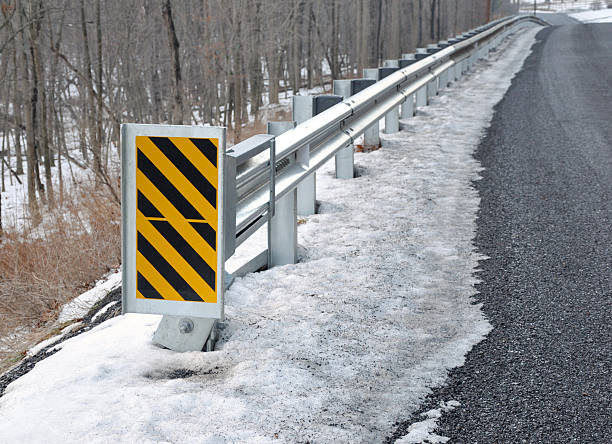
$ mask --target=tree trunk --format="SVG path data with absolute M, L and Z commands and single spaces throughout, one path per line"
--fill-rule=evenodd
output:
M 153 31 L 150 36 L 152 54 L 149 71 L 151 75 L 150 79 L 151 83 L 151 95 L 152 99 L 151 114 L 152 123 L 160 123 L 166 120 L 162 108 L 161 85 L 159 71 L 159 53 L 157 33 Z M 146 18 L 151 21 L 147 23 L 153 29 L 157 28 L 158 24 L 157 16 L 152 11 L 151 4 L 151 0 L 146 0 L 144 4 Z
M 15 83 L 14 84 L 12 97 L 13 101 L 13 114 L 16 126 L 15 129 L 15 144 L 16 166 L 16 174 L 23 175 L 23 165 L 21 139 L 22 115 L 22 99 L 23 81 L 21 80 L 22 76 L 22 70 L 21 66 L 22 62 L 22 58 L 17 56 L 19 55 L 17 35 L 13 41 L 13 54 L 14 76 Z M 11 25 L 9 29 L 12 34 L 14 32 Z
M 90 136 L 89 141 L 93 158 L 93 163 L 92 168 L 95 175 L 95 186 L 98 187 L 100 183 L 101 169 L 101 147 L 100 142 L 97 138 L 96 109 L 94 102 L 93 91 L 93 79 L 91 58 L 90 54 L 84 0 L 81 0 L 80 6 L 82 34 L 83 38 L 83 49 L 85 61 L 85 77 L 89 90 L 86 94 L 87 98 L 87 103 L 89 115 L 88 126 Z
M 391 37 L 391 44 L 388 49 L 388 56 L 391 58 L 397 58 L 401 57 L 401 39 L 405 37 L 401 35 L 400 26 L 400 5 L 398 0 L 391 0 L 391 9 L 390 13 L 391 17 L 390 29 Z
M 102 76 L 103 72 L 102 55 L 102 41 L 101 18 L 101 9 L 100 0 L 96 0 L 96 11 L 97 63 L 97 93 L 99 97 L 97 101 L 96 128 L 97 135 L 96 136 L 96 141 L 98 146 L 97 151 L 100 172 L 105 166 L 103 166 L 101 161 L 102 153 L 102 147 L 104 146 L 103 123 L 103 109 L 102 105 L 103 101 L 102 99 L 103 95 L 103 81 Z
M 167 31 L 170 54 L 173 62 L 174 86 L 174 99 L 173 116 L 172 120 L 174 124 L 183 124 L 184 120 L 183 88 L 182 83 L 182 79 L 179 49 L 179 44 L 172 14 L 171 0 L 164 0 L 162 10 L 165 26 Z
M 280 75 L 279 77 L 280 65 L 280 56 L 276 48 L 276 42 L 272 42 L 274 46 L 270 52 L 266 57 L 266 64 L 268 73 L 269 81 L 268 90 L 269 104 L 279 104 L 279 83 Z
M 36 187 L 37 183 L 36 178 L 37 161 L 36 154 L 36 125 L 37 117 L 36 113 L 37 109 L 38 95 L 36 75 L 34 68 L 28 70 L 27 69 L 28 58 L 24 56 L 24 65 L 29 73 L 30 95 L 30 107 L 26 114 L 27 144 L 26 162 L 27 164 L 27 183 L 28 207 L 33 228 L 41 223 L 41 218 L 38 201 L 36 194 Z M 32 24 L 30 24 L 30 48 L 32 48 L 32 40 L 38 37 Z M 22 9 L 22 21 L 27 23 L 30 19 L 27 15 L 26 11 Z
M 331 30 L 332 34 L 331 49 L 331 61 L 330 68 L 332 79 L 339 79 L 342 77 L 342 73 L 340 72 L 339 59 L 339 19 L 340 17 L 339 4 L 337 0 L 332 0 L 331 11 L 332 13 L 331 18 L 331 22 L 332 26 Z
M 419 47 L 423 47 L 423 0 L 418 0 L 418 41 L 417 46 Z

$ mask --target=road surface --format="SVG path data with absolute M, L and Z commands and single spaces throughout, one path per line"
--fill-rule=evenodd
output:
M 555 26 L 562 25 L 568 25 L 581 23 L 579 21 L 565 14 L 561 13 L 544 13 L 540 12 L 535 15 L 544 20 L 550 24 Z
M 539 32 L 533 51 L 502 101 L 497 106 L 491 127 L 478 149 L 477 158 L 486 169 L 476 186 L 482 198 L 475 244 L 490 260 L 482 262 L 480 293 L 476 298 L 495 329 L 468 354 L 465 365 L 451 372 L 447 386 L 437 390 L 424 404 L 421 412 L 437 407 L 441 401 L 458 400 L 462 406 L 442 416 L 436 433 L 458 443 L 576 442 L 585 443 L 612 442 L 612 34 L 612 23 L 550 27 Z M 400 426 L 394 437 L 400 437 L 411 423 L 424 419 L 417 414 Z

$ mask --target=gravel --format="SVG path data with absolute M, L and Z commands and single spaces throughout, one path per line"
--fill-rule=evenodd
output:
M 541 31 L 531 54 L 502 101 L 497 105 L 492 124 L 475 155 L 485 168 L 482 179 L 474 185 L 482 198 L 475 241 L 479 252 L 492 258 L 482 262 L 477 298 L 494 328 L 487 338 L 469 352 L 465 365 L 450 372 L 447 386 L 438 389 L 423 402 L 421 411 L 399 426 L 388 443 L 404 435 L 410 424 L 424 419 L 420 414 L 451 400 L 460 402 L 461 406 L 441 416 L 436 433 L 458 443 L 576 442 L 585 443 L 612 442 L 612 196 L 612 24 L 553 27 Z

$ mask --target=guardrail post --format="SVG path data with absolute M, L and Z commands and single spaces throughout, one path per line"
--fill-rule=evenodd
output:
M 364 151 L 368 151 L 380 148 L 381 144 L 380 140 L 379 127 L 379 122 L 377 121 L 366 129 L 364 133 Z M 367 68 L 363 70 L 363 74 L 364 78 L 373 80 L 378 82 L 378 68 L 373 68 L 371 69 Z
M 425 85 L 416 91 L 416 109 L 427 106 L 428 102 L 427 95 L 427 85 Z
M 459 80 L 461 76 L 461 72 L 460 63 L 455 59 L 454 58 L 455 63 L 453 65 L 450 69 L 449 74 L 449 83 L 451 82 L 455 82 Z M 454 45 L 460 42 L 461 41 L 461 37 L 460 36 L 456 36 L 448 40 L 448 44 L 450 45 Z
M 428 105 L 428 85 L 425 85 L 418 90 L 417 89 L 416 96 L 416 108 L 420 108 Z M 426 48 L 417 48 L 414 56 L 416 61 L 423 59 L 429 55 Z
M 384 134 L 391 134 L 395 133 L 399 131 L 399 113 L 400 109 L 398 105 L 385 114 L 385 125 Z M 384 78 L 392 72 L 396 71 L 400 68 L 398 60 L 385 60 L 383 63 L 383 68 L 379 69 L 380 74 L 379 75 L 380 79 Z M 390 71 L 387 74 L 386 71 Z
M 448 85 L 448 69 L 447 69 L 440 73 L 438 77 L 438 86 L 437 93 L 440 94 Z M 437 44 L 438 51 L 443 49 L 449 45 L 446 41 L 439 41 Z
M 338 151 L 335 156 L 336 178 L 343 179 L 349 179 L 354 177 L 354 145 L 350 145 Z M 363 79 L 339 80 L 333 80 L 333 94 L 341 97 L 345 99 L 361 91 L 374 84 L 375 80 L 361 78 Z
M 411 93 L 402 104 L 401 111 L 401 118 L 405 119 L 413 117 L 415 112 L 415 95 Z M 402 59 L 399 60 L 399 64 L 400 70 L 416 62 L 414 54 L 402 54 Z
M 430 104 L 430 99 L 436 95 L 437 93 L 437 87 L 436 83 L 438 78 L 434 78 L 436 79 L 433 79 L 427 83 L 427 103 Z
M 472 53 L 468 56 L 467 61 L 467 71 L 472 71 L 472 67 L 475 61 L 475 59 L 478 49 L 478 43 L 476 43 L 475 46 L 475 48 Z
M 448 68 L 441 73 L 439 83 L 439 90 L 442 90 L 447 88 L 450 82 L 450 78 L 449 71 L 452 67 Z M 441 49 L 443 49 L 451 45 L 448 41 L 440 41 L 437 46 Z
M 338 103 L 343 99 L 339 96 L 327 95 L 322 95 L 318 96 L 293 96 L 293 119 L 298 125 Z M 316 173 L 312 173 L 298 185 L 297 192 L 297 208 L 298 214 L 305 216 L 315 214 L 316 196 Z M 296 161 L 305 166 L 309 166 L 310 158 L 310 144 L 297 150 L 296 155 Z
M 268 226 L 268 267 L 272 267 L 282 265 L 297 263 L 297 189 L 294 190 L 276 201 L 274 215 L 270 220 Z M 272 135 L 277 136 L 295 127 L 295 122 L 283 121 L 279 122 L 268 122 L 267 127 L 267 133 Z M 291 156 L 290 163 L 295 163 L 295 156 Z
M 313 173 L 301 182 L 297 188 L 297 213 L 304 216 L 315 214 L 316 190 L 316 173 Z M 292 113 L 293 119 L 298 125 L 303 122 L 311 118 L 314 114 L 314 106 L 313 96 L 293 96 L 293 108 Z M 310 145 L 305 145 L 297 150 L 296 155 L 296 161 L 308 168 L 310 159 Z
M 427 87 L 427 91 L 428 103 L 430 98 L 438 94 L 438 84 L 439 78 L 434 78 L 428 83 Z M 426 49 L 428 54 L 429 55 L 433 54 L 439 51 L 441 49 L 435 44 L 429 44 Z
M 335 174 L 337 179 L 350 179 L 354 177 L 354 146 L 352 143 L 351 145 L 341 149 L 335 154 Z M 353 94 L 352 87 L 352 80 L 333 80 L 333 94 L 343 97 L 345 99 L 349 97 Z

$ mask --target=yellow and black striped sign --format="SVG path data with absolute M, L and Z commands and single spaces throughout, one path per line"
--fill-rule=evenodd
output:
M 219 178 L 218 172 L 219 138 L 165 137 L 136 136 L 136 187 L 137 199 L 136 222 L 136 299 L 217 303 L 216 279 L 217 269 Z

